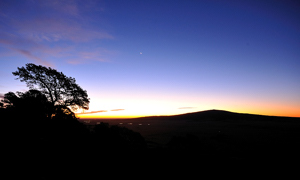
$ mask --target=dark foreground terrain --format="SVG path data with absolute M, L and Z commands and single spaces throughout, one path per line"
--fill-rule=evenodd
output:
M 132 177 L 142 173 L 146 176 L 166 175 L 165 177 L 177 177 L 177 173 L 184 174 L 183 178 L 200 173 L 205 173 L 206 169 L 215 173 L 222 170 L 236 174 L 237 170 L 247 170 L 253 174 L 253 168 L 260 169 L 266 172 L 264 168 L 273 165 L 277 167 L 293 166 L 299 162 L 300 142 L 300 118 L 277 117 L 235 113 L 215 110 L 201 112 L 172 116 L 163 116 L 113 120 L 81 120 L 67 119 L 41 123 L 37 121 L 19 120 L 16 124 L 9 120 L 3 122 L 2 131 L 5 135 L 2 142 L 2 153 L 5 167 L 14 171 L 10 175 L 11 179 L 16 179 L 22 177 L 31 177 L 31 179 L 98 179 L 105 176 L 116 177 Z M 289 167 L 290 171 L 294 170 Z
M 268 157 L 273 158 L 296 158 L 300 151 L 300 118 L 281 117 L 234 113 L 226 111 L 213 110 L 173 116 L 166 116 L 148 117 L 132 119 L 106 120 L 91 120 L 87 125 L 92 126 L 100 122 L 105 122 L 114 125 L 123 126 L 141 134 L 146 139 L 149 150 L 174 151 L 184 153 L 195 153 L 210 156 L 208 155 L 238 158 Z

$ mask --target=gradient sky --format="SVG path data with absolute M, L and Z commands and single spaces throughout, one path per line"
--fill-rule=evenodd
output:
M 247 1 L 187 0 L 72 0 L 0 0 L 0 96 L 10 91 L 27 91 L 26 84 L 16 80 L 11 73 L 27 63 L 33 63 L 52 67 L 76 79 L 78 84 L 87 91 L 90 98 L 90 109 L 77 116 L 82 117 L 129 117 L 153 115 L 169 115 L 213 109 L 219 109 L 237 112 L 300 117 L 300 1 L 251 0 Z

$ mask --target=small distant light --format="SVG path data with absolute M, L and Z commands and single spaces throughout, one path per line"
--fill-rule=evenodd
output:
M 142 52 L 140 52 L 140 55 L 142 55 Z

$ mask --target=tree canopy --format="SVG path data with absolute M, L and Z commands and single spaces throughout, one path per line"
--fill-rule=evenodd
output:
M 17 113 L 24 115 L 22 116 L 31 115 L 31 119 L 33 117 L 46 118 L 50 116 L 51 116 L 51 103 L 47 100 L 46 96 L 39 91 L 37 90 L 28 90 L 30 91 L 22 92 L 17 92 L 16 94 L 12 92 L 9 92 L 4 95 L 4 99 L 2 101 L 3 106 L 7 109 L 13 110 L 16 114 Z
M 52 67 L 47 67 L 30 63 L 29 63 L 24 67 L 18 68 L 18 70 L 12 74 L 19 77 L 15 79 L 20 79 L 21 82 L 26 82 L 27 86 L 32 90 L 39 90 L 46 97 L 53 107 L 60 107 L 71 108 L 72 110 L 76 110 L 79 108 L 85 109 L 89 109 L 89 99 L 86 91 L 81 88 L 76 82 L 74 78 L 68 77 L 61 72 L 51 68 Z

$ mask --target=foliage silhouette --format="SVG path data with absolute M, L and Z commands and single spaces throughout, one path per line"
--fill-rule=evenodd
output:
M 73 110 L 77 110 L 78 108 L 87 109 L 89 108 L 89 99 L 86 91 L 81 88 L 76 82 L 74 78 L 68 77 L 61 72 L 58 71 L 49 67 L 48 68 L 40 65 L 36 65 L 31 63 L 27 63 L 25 67 L 18 68 L 18 71 L 12 73 L 16 76 L 23 82 L 26 82 L 27 86 L 31 89 L 36 89 L 41 91 L 52 105 L 53 109 L 52 108 L 52 113 L 56 110 L 55 106 L 59 106 L 58 110 L 59 109 L 63 108 L 67 109 L 70 108 Z M 48 116 L 50 117 L 53 115 L 51 114 Z
M 20 113 L 24 116 L 29 115 L 32 117 L 30 118 L 37 117 L 43 119 L 47 117 L 50 111 L 51 107 L 51 103 L 47 100 L 46 96 L 39 91 L 37 90 L 30 90 L 24 93 L 22 92 L 17 92 L 17 94 L 10 92 L 4 95 L 4 100 L 2 101 L 4 105 L 5 108 L 10 109 L 14 109 L 12 110 L 17 111 Z
M 48 152 L 57 151 L 57 149 L 64 150 L 78 149 L 88 146 L 90 136 L 90 132 L 84 124 L 78 121 L 74 113 L 69 109 L 59 106 L 55 106 L 55 111 L 56 115 L 51 119 L 48 118 L 48 112 L 52 105 L 40 91 L 36 90 L 30 90 L 24 93 L 17 92 L 16 94 L 11 92 L 5 94 L 3 102 L 5 108 L 1 108 L 0 112 L 3 119 L 1 131 L 6 134 L 6 140 L 10 147 L 31 149 L 32 150 L 39 149 L 43 152 Z
M 12 142 L 19 143 L 31 141 L 36 141 L 37 139 L 44 138 L 46 132 L 45 128 L 47 123 L 48 109 L 50 104 L 45 96 L 40 92 L 36 90 L 30 90 L 24 93 L 18 92 L 16 93 L 10 92 L 4 95 L 4 100 L 2 100 L 4 107 L 2 111 L 1 115 L 4 120 L 2 124 L 5 128 L 3 129 L 7 136 Z

